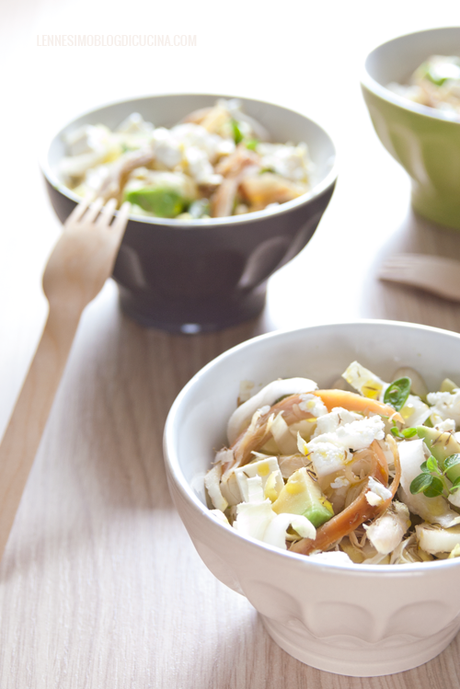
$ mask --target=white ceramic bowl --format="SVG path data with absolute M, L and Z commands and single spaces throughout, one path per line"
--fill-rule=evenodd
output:
M 436 389 L 444 377 L 460 380 L 460 335 L 424 326 L 385 321 L 365 321 L 356 323 L 320 326 L 287 332 L 276 332 L 250 340 L 226 352 L 203 368 L 184 388 L 172 406 L 165 428 L 164 445 L 168 481 L 175 504 L 200 556 L 216 577 L 232 589 L 245 595 L 261 615 L 268 633 L 287 652 L 311 666 L 334 673 L 357 676 L 383 675 L 408 670 L 432 659 L 448 645 L 460 627 L 460 558 L 430 563 L 393 566 L 328 565 L 312 562 L 300 555 L 282 551 L 243 536 L 216 521 L 205 506 L 203 478 L 214 457 L 213 450 L 225 444 L 226 423 L 235 406 L 241 380 L 250 380 L 260 385 L 279 377 L 304 376 L 316 380 L 321 387 L 330 385 L 355 358 L 387 380 L 400 365 L 409 365 L 420 371 L 431 389 Z

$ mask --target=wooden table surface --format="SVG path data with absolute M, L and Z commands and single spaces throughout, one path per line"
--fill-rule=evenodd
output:
M 248 601 L 219 583 L 206 569 L 194 549 L 168 495 L 162 454 L 162 432 L 168 409 L 182 386 L 207 362 L 226 349 L 258 333 L 279 328 L 362 318 L 406 320 L 460 331 L 460 306 L 411 289 L 380 283 L 374 273 L 385 256 L 403 250 L 460 257 L 460 234 L 433 226 L 411 212 L 409 179 L 382 147 L 374 133 L 359 90 L 361 60 L 374 45 L 402 32 L 458 23 L 458 1 L 423 2 L 388 0 L 374 16 L 367 1 L 289 2 L 285 6 L 236 0 L 232 3 L 138 2 L 25 0 L 0 6 L 0 53 L 2 60 L 1 152 L 2 225 L 0 239 L 0 432 L 5 426 L 45 321 L 46 303 L 40 289 L 41 270 L 61 228 L 49 205 L 36 161 L 46 128 L 98 103 L 148 93 L 198 91 L 235 93 L 275 101 L 309 114 L 331 133 L 340 154 L 340 177 L 334 197 L 312 241 L 299 256 L 269 281 L 267 307 L 260 319 L 216 334 L 179 336 L 141 328 L 119 312 L 116 286 L 111 280 L 85 313 L 0 568 L 0 686 L 4 689 L 126 689 L 328 688 L 442 689 L 460 686 L 460 636 L 441 656 L 416 670 L 383 678 L 355 679 L 317 671 L 290 657 L 272 642 Z M 38 47 L 36 37 L 49 34 L 96 35 L 197 35 L 196 47 L 108 48 Z

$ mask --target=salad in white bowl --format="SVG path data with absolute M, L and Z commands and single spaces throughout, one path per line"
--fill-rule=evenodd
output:
M 269 634 L 285 650 L 303 662 L 325 671 L 357 676 L 383 675 L 408 670 L 433 658 L 449 644 L 460 628 L 458 525 L 456 459 L 459 428 L 460 334 L 414 324 L 368 320 L 356 323 L 329 324 L 264 335 L 226 351 L 195 375 L 174 401 L 166 423 L 164 441 L 166 469 L 171 493 L 183 522 L 202 560 L 219 580 L 248 599 L 258 612 Z M 350 511 L 356 522 L 345 525 Z
M 244 387 L 241 403 L 230 417 L 227 430 L 228 446 L 218 451 L 213 468 L 208 471 L 205 482 L 209 503 L 215 517 L 239 532 L 273 546 L 325 562 L 371 564 L 406 564 L 460 556 L 460 387 L 449 379 L 445 379 L 437 392 L 429 392 L 420 374 L 413 369 L 400 368 L 390 384 L 354 360 L 333 389 L 320 390 L 314 381 L 302 377 L 274 381 L 246 400 L 248 385 Z

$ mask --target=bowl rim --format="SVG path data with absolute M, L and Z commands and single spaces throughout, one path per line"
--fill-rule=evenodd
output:
M 39 164 L 44 177 L 55 190 L 76 203 L 80 202 L 81 198 L 63 184 L 50 166 L 48 160 L 49 152 L 53 141 L 61 135 L 63 130 L 82 118 L 109 107 L 114 107 L 135 101 L 159 99 L 167 97 L 176 97 L 189 96 L 219 99 L 219 98 L 245 100 L 264 105 L 274 106 L 302 117 L 321 130 L 330 143 L 333 151 L 331 155 L 332 165 L 325 177 L 308 191 L 297 198 L 282 204 L 273 209 L 253 212 L 241 215 L 218 218 L 200 219 L 186 219 L 182 220 L 135 215 L 130 215 L 128 220 L 180 229 L 185 228 L 202 229 L 213 227 L 225 226 L 236 223 L 242 224 L 261 219 L 283 215 L 293 209 L 307 204 L 321 195 L 334 186 L 338 176 L 338 158 L 336 146 L 329 133 L 315 120 L 293 109 L 270 101 L 226 94 L 186 92 L 179 93 L 167 93 L 144 95 L 111 101 L 86 110 L 60 125 L 57 131 L 53 129 L 54 133 L 46 137 L 45 141 L 39 153 Z
M 391 576 L 404 575 L 409 572 L 421 574 L 440 568 L 460 567 L 460 557 L 429 562 L 394 565 L 384 564 L 363 566 L 357 563 L 329 563 L 321 561 L 312 561 L 300 554 L 285 551 L 240 533 L 214 518 L 209 510 L 191 489 L 182 471 L 175 448 L 173 428 L 176 414 L 190 390 L 202 376 L 206 375 L 215 365 L 237 352 L 267 339 L 275 339 L 296 332 L 335 327 L 366 325 L 373 326 L 394 326 L 431 332 L 450 336 L 460 341 L 460 333 L 426 325 L 401 321 L 378 319 L 358 319 L 350 321 L 344 321 L 272 331 L 249 339 L 225 351 L 202 367 L 185 385 L 174 400 L 167 417 L 163 435 L 163 454 L 167 474 L 189 506 L 198 511 L 202 517 L 209 521 L 215 531 L 217 538 L 226 536 L 232 539 L 242 539 L 252 546 L 262 550 L 267 555 L 278 558 L 287 556 L 303 566 L 340 570 L 350 573 L 368 576 L 392 572 Z
M 411 101 L 383 86 L 372 77 L 368 71 L 368 61 L 378 50 L 384 46 L 401 41 L 411 36 L 434 33 L 457 29 L 459 33 L 459 43 L 460 41 L 460 26 L 445 26 L 407 33 L 395 37 L 376 46 L 366 57 L 361 72 L 361 76 L 360 80 L 361 86 L 367 89 L 375 95 L 386 101 L 387 101 L 400 108 L 428 118 L 437 121 L 449 123 L 456 126 L 460 126 L 460 118 L 454 119 L 442 111 Z

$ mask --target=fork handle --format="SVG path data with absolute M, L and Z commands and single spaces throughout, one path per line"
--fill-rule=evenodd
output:
M 0 447 L 0 558 L 2 557 L 29 474 L 43 434 L 52 405 L 64 370 L 82 312 L 60 312 L 58 318 L 55 310 L 50 307 L 48 317 L 38 346 L 5 431 Z

